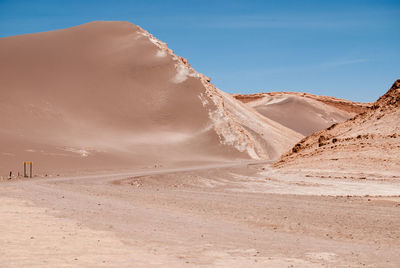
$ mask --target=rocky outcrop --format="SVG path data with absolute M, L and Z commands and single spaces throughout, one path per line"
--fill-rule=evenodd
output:
M 275 167 L 286 168 L 323 168 L 340 169 L 347 168 L 350 170 L 358 169 L 360 171 L 370 172 L 387 169 L 400 170 L 400 97 L 399 90 L 400 80 L 397 80 L 386 94 L 381 97 L 370 107 L 366 109 L 363 113 L 359 114 L 343 123 L 334 124 L 328 128 L 315 133 L 303 139 L 299 142 L 287 153 L 281 157 L 279 161 L 275 163 Z

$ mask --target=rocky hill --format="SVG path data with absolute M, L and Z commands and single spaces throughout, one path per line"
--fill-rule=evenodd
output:
M 275 167 L 287 169 L 309 169 L 344 170 L 350 173 L 355 172 L 392 174 L 396 174 L 400 175 L 400 80 L 397 80 L 386 94 L 381 97 L 369 108 L 364 112 L 342 123 L 335 124 L 325 129 L 315 133 L 303 139 L 297 144 L 275 164 Z

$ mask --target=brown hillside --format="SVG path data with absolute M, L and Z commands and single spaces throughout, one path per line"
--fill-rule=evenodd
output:
M 400 173 L 400 80 L 397 80 L 388 92 L 378 99 L 375 104 L 366 111 L 343 123 L 336 124 L 328 128 L 313 134 L 299 142 L 291 151 L 282 157 L 274 166 L 295 169 L 332 169 L 365 172 L 388 171 Z

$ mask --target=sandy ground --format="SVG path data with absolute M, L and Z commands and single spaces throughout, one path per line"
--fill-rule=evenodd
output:
M 268 165 L 257 163 L 235 163 L 229 164 L 188 168 L 135 171 L 117 174 L 97 174 L 76 177 L 28 179 L 0 182 L 0 267 L 69 267 L 73 266 L 92 267 L 153 267 L 158 266 L 181 267 L 250 267 L 398 267 L 400 263 L 400 183 L 399 177 L 386 175 L 362 177 L 354 173 L 352 178 L 333 172 L 324 174 L 308 171 L 293 173 L 270 169 Z

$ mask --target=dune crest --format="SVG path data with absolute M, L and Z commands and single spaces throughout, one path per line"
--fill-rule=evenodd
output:
M 220 143 L 234 147 L 241 152 L 246 152 L 252 159 L 272 159 L 278 157 L 282 149 L 278 148 L 264 150 L 262 142 L 265 138 L 259 137 L 260 134 L 270 136 L 270 142 L 274 144 L 276 139 L 278 142 L 277 147 L 285 147 L 296 139 L 299 139 L 300 135 L 291 131 L 272 121 L 264 122 L 265 120 L 259 117 L 251 110 L 237 102 L 228 94 L 225 94 L 210 82 L 210 78 L 194 70 L 185 58 L 176 56 L 172 50 L 168 48 L 167 44 L 155 38 L 153 35 L 139 27 L 142 34 L 160 49 L 159 53 L 169 55 L 174 59 L 177 75 L 171 80 L 175 83 L 180 83 L 184 81 L 189 77 L 198 77 L 205 88 L 205 92 L 200 94 L 201 101 L 206 108 L 211 100 L 215 107 L 208 109 L 210 119 L 213 121 L 214 129 L 220 138 Z M 251 134 L 246 128 L 250 129 L 255 134 Z

